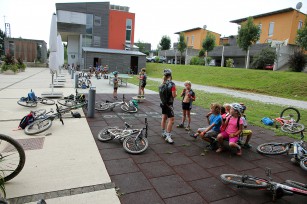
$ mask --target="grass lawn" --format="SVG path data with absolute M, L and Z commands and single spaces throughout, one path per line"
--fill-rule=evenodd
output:
M 146 63 L 147 68 L 146 71 L 149 77 L 162 78 L 163 69 L 168 68 L 172 69 L 174 80 L 183 81 L 188 80 L 196 84 L 214 86 L 234 89 L 246 91 L 287 98 L 307 101 L 307 73 L 301 73 L 287 72 L 279 71 L 277 72 L 261 70 L 247 69 L 212 67 L 189 65 L 172 65 L 168 64 Z
M 279 129 L 269 126 L 264 126 L 260 120 L 264 117 L 268 117 L 273 118 L 279 117 L 280 113 L 285 107 L 277 105 L 267 104 L 246 99 L 233 97 L 231 96 L 220 94 L 214 94 L 196 90 L 196 100 L 193 104 L 204 108 L 209 109 L 211 103 L 215 102 L 220 104 L 237 102 L 243 102 L 247 107 L 246 113 L 249 124 L 258 126 L 275 131 L 276 135 L 288 135 Z M 158 91 L 158 87 L 161 83 L 155 81 L 147 80 L 146 88 L 154 91 Z M 307 124 L 307 110 L 300 109 L 301 117 L 300 123 Z M 129 79 L 129 83 L 133 84 L 138 85 L 138 80 L 135 76 L 133 79 Z M 183 88 L 181 87 L 177 87 L 177 93 L 181 93 Z M 290 137 L 299 138 L 298 135 L 293 135 L 289 134 Z M 307 133 L 305 139 L 307 142 Z M 181 100 L 178 97 L 176 98 Z M 193 84 L 192 87 L 193 89 Z

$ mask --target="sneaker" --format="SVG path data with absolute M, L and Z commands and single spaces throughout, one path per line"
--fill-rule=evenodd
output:
M 163 130 L 161 134 L 162 137 L 165 138 L 167 137 L 166 132 Z
M 244 144 L 242 147 L 246 149 L 248 149 L 252 148 L 252 145 L 248 144 Z
M 167 143 L 171 144 L 175 143 L 174 142 L 170 135 L 166 137 L 165 140 Z
M 294 156 L 293 159 L 292 157 L 290 161 L 295 164 L 298 162 L 296 158 Z
M 190 137 L 194 137 L 192 138 L 197 139 L 198 134 L 192 134 L 194 133 L 190 134 Z
M 237 152 L 236 155 L 241 156 L 242 154 L 242 149 L 241 148 L 239 149 L 238 150 Z
M 190 126 L 188 126 L 184 129 L 187 131 L 190 131 L 191 130 Z
M 182 124 L 180 124 L 175 127 L 179 128 L 184 128 L 184 125 Z
M 216 152 L 217 153 L 219 153 L 223 151 L 223 149 L 221 147 L 217 149 Z

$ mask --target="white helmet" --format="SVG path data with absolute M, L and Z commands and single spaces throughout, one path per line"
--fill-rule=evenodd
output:
M 232 108 L 240 113 L 242 113 L 243 109 L 243 107 L 238 103 L 235 103 L 231 104 L 231 106 Z

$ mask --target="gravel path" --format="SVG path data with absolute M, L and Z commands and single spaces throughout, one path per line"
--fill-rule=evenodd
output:
M 225 94 L 236 97 L 249 99 L 254 101 L 258 101 L 266 103 L 275 104 L 285 106 L 293 106 L 298 108 L 307 109 L 307 103 L 306 101 L 302 101 L 283 98 L 265 95 L 246 92 L 235 90 L 229 89 L 210 86 L 208 86 L 193 84 L 192 86 L 194 90 L 199 90 L 204 91 L 210 93 L 218 93 Z M 184 83 L 179 81 L 174 81 L 174 83 L 178 86 L 184 86 Z M 148 77 L 149 81 L 150 80 L 161 82 L 161 79 L 157 78 L 152 78 Z

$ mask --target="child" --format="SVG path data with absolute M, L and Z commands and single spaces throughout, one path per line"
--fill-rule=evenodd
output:
M 113 81 L 113 85 L 114 89 L 113 94 L 114 99 L 118 100 L 117 99 L 117 90 L 119 85 L 118 82 L 119 82 L 118 73 L 119 72 L 115 71 L 113 73 L 114 76 Z
M 181 124 L 177 125 L 177 128 L 184 128 L 184 123 L 187 116 L 188 118 L 188 126 L 184 129 L 188 131 L 190 130 L 190 125 L 191 121 L 190 112 L 192 108 L 192 102 L 195 101 L 195 94 L 193 90 L 191 88 L 191 82 L 189 81 L 185 81 L 184 85 L 185 87 L 182 92 L 181 94 L 182 100 L 182 105 L 183 115 Z
M 226 125 L 225 131 L 222 131 L 219 135 L 218 133 L 217 139 L 219 144 L 219 148 L 215 151 L 218 153 L 223 151 L 223 140 L 225 139 L 229 139 L 229 146 L 233 148 L 237 148 L 237 154 L 238 156 L 242 155 L 242 150 L 240 146 L 237 143 L 238 140 L 243 128 L 243 121 L 241 118 L 242 105 L 235 103 L 231 105 L 230 113 L 230 117 L 227 118 L 225 123 L 226 123 L 225 127 Z
M 222 123 L 222 118 L 220 113 L 221 111 L 221 107 L 220 105 L 216 103 L 212 103 L 210 107 L 211 111 L 208 113 L 206 117 L 209 125 L 209 127 L 205 128 L 200 128 L 198 129 L 196 134 L 191 136 L 195 138 L 199 135 L 201 138 L 210 143 L 209 147 L 212 149 L 213 149 L 213 143 L 215 140 L 215 139 L 220 132 L 220 127 Z
M 144 98 L 144 89 L 146 85 L 147 76 L 146 73 L 146 69 L 144 68 L 142 68 L 140 73 L 139 74 L 138 78 L 139 80 L 139 94 L 138 98 Z
M 221 106 L 221 115 L 223 123 L 222 124 L 220 128 L 220 131 L 223 132 L 225 130 L 226 126 L 225 127 L 226 123 L 225 123 L 227 118 L 229 117 L 231 106 L 230 104 L 224 104 L 222 108 Z
M 240 103 L 240 104 L 242 107 L 242 114 L 241 118 L 243 121 L 243 126 L 244 128 L 242 132 L 242 137 L 246 136 L 246 140 L 245 141 L 243 145 L 242 143 L 242 147 L 248 149 L 252 147 L 249 143 L 250 140 L 252 136 L 252 130 L 248 130 L 246 129 L 247 127 L 247 122 L 246 115 L 244 113 L 246 109 L 246 105 L 245 107 L 244 103 Z M 239 141 L 240 143 L 242 142 L 240 141 Z

